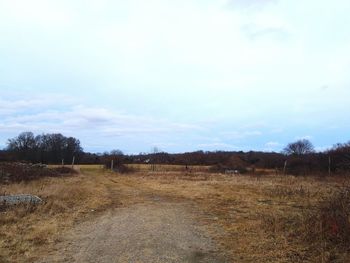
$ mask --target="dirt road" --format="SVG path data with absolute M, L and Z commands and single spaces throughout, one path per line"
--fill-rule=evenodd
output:
M 63 241 L 56 247 L 56 251 L 52 253 L 46 258 L 42 259 L 38 262 L 132 262 L 212 262 L 226 262 L 219 254 L 214 243 L 203 226 L 199 226 L 193 212 L 193 208 L 188 204 L 154 200 L 154 201 L 123 208 L 116 208 L 101 215 L 90 221 L 79 224 L 66 235 Z

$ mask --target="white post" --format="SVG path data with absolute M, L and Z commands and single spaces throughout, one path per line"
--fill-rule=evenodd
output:
M 62 167 L 64 167 L 64 159 L 62 159 Z
M 286 174 L 287 161 L 287 159 L 284 164 L 283 173 L 285 176 Z
M 75 156 L 73 156 L 72 165 L 72 169 L 74 169 Z
M 113 172 L 113 165 L 114 167 L 113 162 L 113 158 L 111 161 L 111 169 Z

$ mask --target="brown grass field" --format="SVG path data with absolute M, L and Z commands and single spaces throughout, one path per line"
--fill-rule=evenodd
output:
M 198 165 L 188 165 L 186 170 L 186 166 L 182 165 L 178 165 L 158 164 L 154 165 L 154 167 L 152 170 L 152 165 L 148 164 L 126 164 L 126 166 L 131 168 L 135 170 L 137 172 L 149 172 L 149 171 L 166 172 L 207 172 L 210 170 L 211 166 L 207 166 L 203 165 L 204 166 Z
M 104 170 L 98 165 L 81 165 L 80 169 L 81 173 L 70 177 L 52 178 L 45 178 L 25 183 L 17 183 L 1 186 L 0 192 L 9 194 L 26 193 L 38 195 L 46 202 L 36 207 L 24 206 L 0 211 L 0 262 L 32 262 L 44 256 L 54 249 L 70 229 L 80 222 L 87 221 L 110 209 L 115 209 L 143 203 L 151 196 L 163 197 L 167 200 L 187 202 L 196 207 L 198 223 L 207 226 L 212 236 L 232 262 L 350 262 L 348 248 L 344 248 L 326 238 L 322 223 L 318 219 L 318 208 L 336 192 L 348 185 L 347 179 L 339 178 L 319 178 L 315 177 L 231 175 L 211 174 L 198 168 L 186 173 L 181 166 L 170 167 L 166 166 L 152 173 L 145 165 L 138 172 L 122 175 Z

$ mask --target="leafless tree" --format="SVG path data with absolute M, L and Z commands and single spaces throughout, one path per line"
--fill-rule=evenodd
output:
M 35 137 L 33 133 L 31 132 L 22 132 L 16 137 L 8 140 L 8 144 L 7 149 L 8 150 L 15 153 L 18 157 L 19 159 L 24 160 L 33 161 L 35 153 L 37 147 Z
M 290 143 L 284 148 L 283 153 L 287 155 L 302 155 L 312 153 L 314 152 L 314 147 L 312 143 L 308 140 L 307 139 L 303 139 L 292 143 Z
M 15 137 L 8 140 L 7 150 L 15 155 L 17 160 L 29 161 L 32 162 L 55 163 L 61 163 L 63 159 L 68 160 L 72 160 L 73 156 L 79 155 L 83 150 L 80 145 L 80 141 L 78 139 L 71 137 L 66 137 L 61 134 L 45 134 L 34 136 L 33 132 L 24 132 Z

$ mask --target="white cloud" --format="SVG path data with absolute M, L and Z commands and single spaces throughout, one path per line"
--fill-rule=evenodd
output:
M 215 143 L 202 143 L 197 145 L 197 146 L 199 149 L 210 150 L 237 150 L 238 148 L 238 147 L 227 143 L 217 142 Z
M 37 109 L 38 110 L 47 108 L 49 107 L 54 109 L 56 104 L 61 107 L 65 105 L 71 105 L 73 102 L 72 98 L 68 96 L 60 94 L 34 94 L 36 95 L 31 94 L 21 93 L 22 94 L 14 93 L 10 93 L 5 96 L 0 96 L 0 115 L 4 116 L 5 115 L 16 114 L 17 112 L 28 111 Z
M 71 15 L 73 15 L 68 8 L 63 5 L 53 1 L 37 0 L 28 1 L 22 0 L 15 0 L 11 1 L 1 1 L 1 9 L 7 12 L 0 12 L 3 17 L 10 19 L 14 23 L 23 27 L 25 27 L 29 25 L 39 27 L 56 28 L 64 26 L 69 24 L 73 18 Z
M 348 119 L 350 90 L 350 50 L 348 44 L 350 40 L 349 14 L 350 0 L 325 1 L 231 0 L 206 1 L 192 0 L 168 1 L 164 0 L 144 1 L 140 0 L 124 1 L 103 0 L 99 1 L 74 1 L 14 0 L 0 2 L 0 118 L 1 131 L 7 135 L 24 129 L 74 132 L 78 137 L 98 132 L 111 138 L 133 135 L 139 145 L 175 141 L 177 145 L 196 145 L 202 142 L 199 137 L 218 137 L 223 143 L 246 144 L 251 148 L 264 146 L 265 142 L 277 140 L 283 142 L 298 135 L 310 133 L 317 139 L 322 130 L 337 125 L 339 130 L 349 131 Z M 335 139 L 333 131 L 327 134 L 328 140 L 343 141 L 349 132 L 339 133 Z M 9 90 L 20 93 L 9 101 L 4 96 Z M 263 123 L 262 127 L 244 127 L 246 123 Z M 62 97 L 39 95 L 53 92 L 66 95 Z M 156 137 L 162 134 L 168 138 L 152 138 L 153 131 Z
M 0 131 L 3 133 L 9 133 L 14 135 L 20 132 L 29 130 L 38 133 L 48 132 L 52 133 L 57 132 L 69 135 L 83 136 L 87 140 L 89 145 L 93 145 L 95 141 L 99 141 L 101 145 L 105 145 L 104 141 L 119 137 L 126 138 L 136 141 L 141 138 L 154 137 L 163 138 L 165 141 L 182 133 L 198 131 L 203 130 L 200 126 L 192 124 L 176 122 L 172 122 L 164 119 L 156 118 L 149 116 L 135 115 L 100 107 L 91 107 L 83 105 L 69 105 L 63 104 L 59 110 L 52 110 L 51 108 L 59 106 L 54 102 L 55 95 L 52 98 L 47 100 L 43 103 L 35 97 L 27 99 L 29 101 L 19 101 L 3 98 L 2 102 L 7 105 L 21 105 L 24 107 L 13 107 L 14 114 L 9 115 L 0 111 Z M 164 146 L 166 141 L 157 144 Z M 47 94 L 47 98 L 51 97 Z
M 262 132 L 257 130 L 239 130 L 241 131 L 237 131 L 221 132 L 221 133 L 225 138 L 235 140 L 244 139 L 248 137 L 262 136 Z
M 280 143 L 275 141 L 272 141 L 265 143 L 264 148 L 265 151 L 277 151 L 281 150 L 281 149 L 283 145 Z
M 278 142 L 272 141 L 270 142 L 268 142 L 264 145 L 267 147 L 274 147 L 272 148 L 277 147 L 281 146 L 282 145 Z
M 278 0 L 229 0 L 227 4 L 228 7 L 233 8 L 249 8 L 260 9 L 267 5 L 271 4 L 276 2 Z
M 332 146 L 328 146 L 330 145 L 326 146 L 321 146 L 315 147 L 315 151 L 318 152 L 323 152 L 328 150 L 332 148 Z
M 195 125 L 180 123 L 175 123 L 164 120 L 141 116 L 137 116 L 113 111 L 105 108 L 97 108 L 82 106 L 70 108 L 63 111 L 51 111 L 29 114 L 22 112 L 20 116 L 8 117 L 3 119 L 1 124 L 2 124 L 3 129 L 18 129 L 18 127 L 22 127 L 22 129 L 34 129 L 36 131 L 43 131 L 47 130 L 51 131 L 60 131 L 73 132 L 74 130 L 100 132 L 100 136 L 126 135 L 132 133 L 132 134 L 147 133 L 156 133 L 179 132 L 189 130 L 197 130 L 201 128 Z

